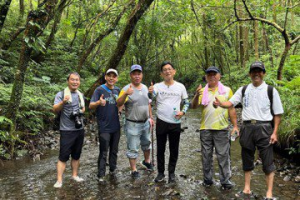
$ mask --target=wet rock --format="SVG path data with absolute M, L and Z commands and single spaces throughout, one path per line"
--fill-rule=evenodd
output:
M 291 180 L 291 176 L 290 175 L 286 175 L 288 176 L 285 176 L 283 180 L 286 181 L 290 181 Z
M 298 183 L 300 183 L 300 175 L 297 175 L 295 178 L 295 182 Z
M 195 132 L 200 132 L 199 128 L 198 130 L 197 128 Z

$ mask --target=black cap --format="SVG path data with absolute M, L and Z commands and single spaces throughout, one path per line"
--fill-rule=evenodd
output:
M 208 74 L 206 73 L 213 72 L 220 73 L 220 71 L 217 67 L 213 66 L 209 67 L 208 69 L 206 69 L 205 73 Z
M 250 69 L 249 71 L 250 73 L 253 69 L 257 68 L 260 69 L 265 73 L 266 72 L 265 67 L 263 63 L 259 61 L 256 61 L 250 65 Z

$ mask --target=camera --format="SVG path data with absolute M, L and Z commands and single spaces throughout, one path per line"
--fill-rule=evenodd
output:
M 82 127 L 83 126 L 82 121 L 82 117 L 83 113 L 81 111 L 77 110 L 78 111 L 74 111 L 70 114 L 70 118 L 74 120 L 75 124 L 75 128 L 77 128 L 77 129 Z

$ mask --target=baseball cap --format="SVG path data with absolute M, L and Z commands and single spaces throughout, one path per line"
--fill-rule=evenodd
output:
M 206 69 L 205 73 L 213 72 L 220 73 L 219 69 L 217 67 L 213 66 L 209 67 L 208 69 Z
M 250 69 L 249 72 L 252 72 L 250 71 L 256 68 L 259 68 L 260 69 L 264 72 L 266 72 L 265 67 L 263 63 L 259 61 L 256 61 L 250 65 Z
M 142 67 L 140 65 L 134 64 L 136 65 L 132 65 L 131 68 L 130 73 L 136 70 L 143 72 L 142 71 Z
M 106 71 L 106 75 L 110 73 L 114 73 L 117 77 L 118 75 L 118 74 L 117 70 L 111 68 Z

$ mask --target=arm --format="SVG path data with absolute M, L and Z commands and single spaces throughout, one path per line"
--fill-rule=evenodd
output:
M 180 119 L 187 111 L 189 107 L 189 100 L 187 99 L 183 99 L 184 104 L 182 110 L 182 111 L 177 112 L 176 116 L 174 116 L 178 119 Z
M 125 91 L 122 95 L 121 93 L 121 97 L 120 95 L 119 98 L 117 100 L 117 105 L 118 107 L 123 106 L 128 95 L 127 95 Z
M 281 119 L 281 115 L 274 115 L 274 127 L 273 132 L 270 139 L 270 144 L 273 144 L 277 142 L 278 138 L 277 133 L 278 129 Z
M 119 96 L 117 100 L 117 106 L 119 107 L 123 105 L 125 104 L 123 103 L 125 103 L 128 96 L 132 94 L 133 94 L 134 91 L 131 84 L 130 84 L 129 88 L 125 91 L 123 90 L 121 91 Z
M 154 122 L 152 112 L 152 108 L 150 102 L 149 105 L 149 119 L 151 127 L 153 127 L 154 126 Z
M 64 105 L 69 102 L 70 97 L 71 96 L 68 95 L 64 96 L 64 99 L 58 103 L 54 105 L 53 106 L 53 112 L 57 114 L 58 113 L 62 110 Z
M 222 107 L 223 108 L 228 108 L 233 107 L 233 104 L 229 101 L 224 102 L 220 102 L 220 101 L 216 96 L 214 103 L 213 101 L 213 105 Z
M 191 105 L 191 109 L 194 109 L 198 108 L 200 104 L 199 103 L 199 96 L 200 96 L 198 93 L 193 97 Z
M 202 94 L 202 85 L 200 84 L 198 88 L 197 87 L 196 92 L 194 98 L 192 100 L 191 108 L 194 109 L 198 108 L 200 104 L 199 103 L 199 98 Z
M 234 132 L 237 132 L 239 136 L 239 131 L 237 123 L 237 118 L 236 111 L 234 107 L 230 107 L 228 110 L 230 119 L 232 124 L 233 124 L 233 129 L 231 133 L 232 134 L 234 134 Z
M 100 105 L 101 106 L 105 106 L 106 104 L 106 100 L 102 98 L 105 96 L 102 94 L 99 99 L 98 101 L 94 102 L 90 102 L 89 108 L 91 109 L 95 109 Z

